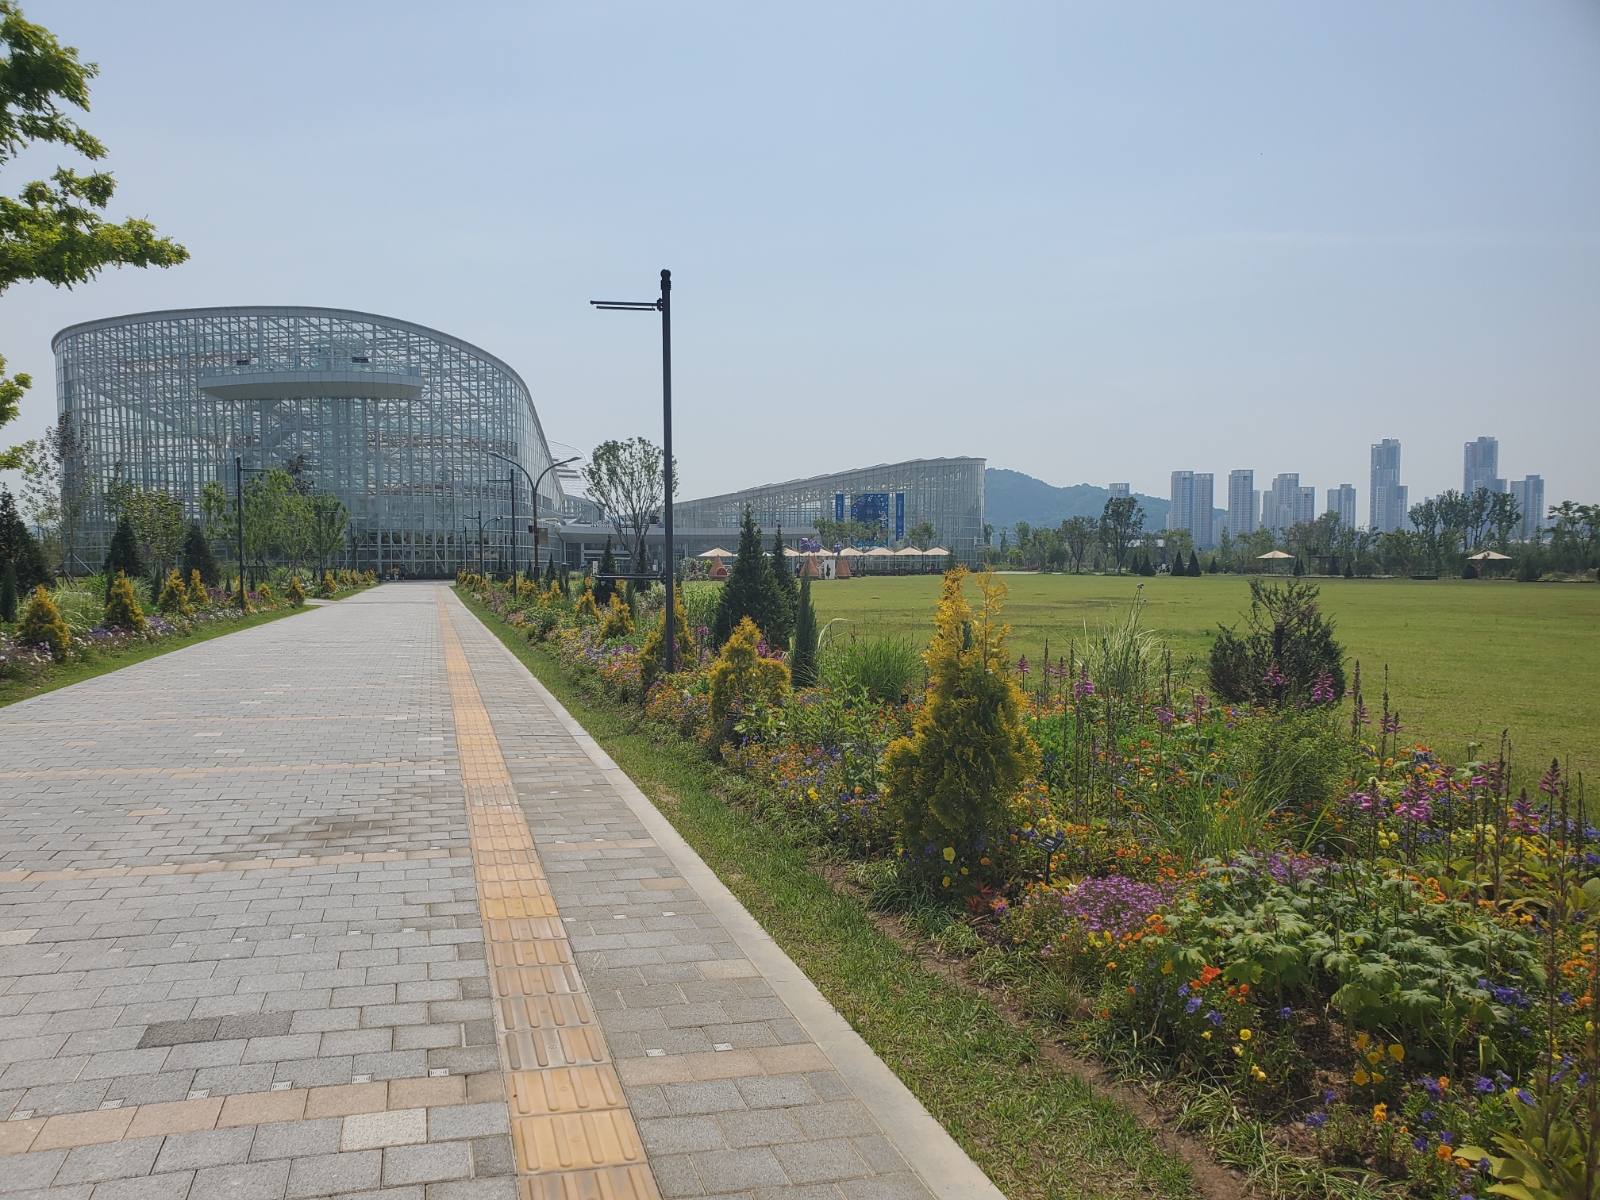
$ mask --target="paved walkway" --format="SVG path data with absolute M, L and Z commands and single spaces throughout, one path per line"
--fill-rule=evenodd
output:
M 999 1195 L 606 756 L 445 586 L 403 583 L 199 645 L 0 710 L 0 1196 L 108 1200 L 381 1196 L 398 1200 L 592 1200 L 703 1196 L 851 1200 Z

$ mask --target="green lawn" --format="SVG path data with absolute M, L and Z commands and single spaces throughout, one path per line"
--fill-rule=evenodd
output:
M 1593 683 L 1600 660 L 1600 587 L 1578 584 L 1520 584 L 1497 581 L 1334 580 L 1320 580 L 1323 603 L 1350 658 L 1361 662 L 1370 708 L 1376 708 L 1387 663 L 1393 704 L 1401 710 L 1407 737 L 1427 742 L 1448 759 L 1459 759 L 1469 739 L 1497 745 L 1501 729 L 1510 728 L 1518 764 L 1526 769 L 1557 754 L 1591 775 L 1600 764 L 1600 709 Z M 1147 601 L 1146 624 L 1167 636 L 1175 663 L 1193 657 L 1200 681 L 1217 623 L 1233 624 L 1248 605 L 1248 579 L 1227 575 L 1188 578 L 1006 574 L 1010 592 L 1006 614 L 1013 628 L 1012 650 L 1038 663 L 1048 638 L 1052 659 L 1088 626 L 1122 618 L 1140 583 Z M 854 624 L 836 626 L 830 636 L 897 634 L 926 642 L 940 583 L 939 576 L 856 578 L 812 584 L 820 624 L 841 617 Z

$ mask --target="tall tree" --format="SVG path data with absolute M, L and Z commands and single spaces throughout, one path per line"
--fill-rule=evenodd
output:
M 780 526 L 775 533 L 772 545 L 771 562 L 773 629 L 765 631 L 770 641 L 786 649 L 791 645 L 798 601 L 798 584 L 786 554 Z
M 24 511 L 37 527 L 50 530 L 57 543 L 66 572 L 70 577 L 76 564 L 76 541 L 88 493 L 87 480 L 80 458 L 80 438 L 74 415 L 71 411 L 62 413 L 40 440 L 28 442 L 17 448 L 22 454 Z
M 14 498 L 8 488 L 0 486 L 0 564 L 11 563 L 14 567 L 21 592 L 28 592 L 39 586 L 50 584 L 52 576 L 38 542 L 28 530 L 17 509 Z
M 1129 549 L 1142 533 L 1145 516 L 1144 510 L 1135 497 L 1109 497 L 1106 502 L 1100 520 L 1099 530 L 1100 540 L 1108 556 L 1115 562 L 1118 574 L 1122 571 Z
M 624 441 L 608 440 L 596 448 L 583 472 L 590 496 L 600 507 L 615 530 L 618 538 L 631 555 L 633 574 L 647 571 L 646 536 L 651 525 L 659 518 L 664 490 L 663 458 L 661 449 L 642 437 Z M 679 476 L 674 462 L 674 484 Z
M 343 502 L 336 495 L 326 492 L 313 492 L 308 498 L 307 513 L 310 523 L 310 543 L 312 552 L 317 557 L 320 571 L 327 571 L 334 558 L 344 550 L 350 515 Z
M 121 515 L 109 546 L 107 556 L 103 570 L 106 578 L 108 602 L 112 586 L 119 574 L 131 579 L 143 576 L 145 568 L 139 554 L 137 539 L 131 522 L 126 515 Z
M 797 603 L 793 644 L 790 659 L 791 675 L 795 688 L 816 686 L 818 673 L 818 629 L 815 610 L 811 594 L 811 576 L 807 574 L 801 578 Z
M 1074 573 L 1081 573 L 1082 566 L 1088 552 L 1095 540 L 1096 530 L 1094 522 L 1089 518 L 1082 516 L 1075 516 L 1062 522 L 1059 531 L 1063 545 L 1071 561 Z
M 181 556 L 183 578 L 189 578 L 193 572 L 198 572 L 203 583 L 209 587 L 219 586 L 221 580 L 220 571 L 200 524 L 196 522 L 189 525 Z
M 770 643 L 775 640 L 773 633 L 775 616 L 773 605 L 775 595 L 769 560 L 761 545 L 761 532 L 755 523 L 751 509 L 747 506 L 744 513 L 736 559 L 720 594 L 712 626 L 712 639 L 718 649 L 727 642 L 742 619 L 749 617 Z
M 113 225 L 100 216 L 113 196 L 116 184 L 108 171 L 81 175 L 68 168 L 57 168 L 50 182 L 37 181 L 26 184 L 17 198 L 0 196 L 0 292 L 22 280 L 43 280 L 61 287 L 89 281 L 108 265 L 172 266 L 188 258 L 185 248 L 158 235 L 148 221 L 133 219 Z M 66 108 L 89 111 L 89 82 L 99 72 L 96 64 L 80 62 L 76 48 L 63 47 L 49 30 L 26 21 L 14 0 L 0 0 L 0 167 L 34 142 L 57 143 L 95 161 L 106 156 L 106 147 L 67 115 Z M 0 427 L 17 415 L 22 395 L 33 382 L 25 373 L 6 377 L 4 359 L 0 357 Z M 19 455 L 9 451 L 0 455 L 0 469 L 20 466 Z

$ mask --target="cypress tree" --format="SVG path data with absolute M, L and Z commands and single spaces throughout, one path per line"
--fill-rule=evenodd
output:
M 614 580 L 596 578 L 593 585 L 594 598 L 597 605 L 603 607 L 609 604 L 610 599 L 616 589 Z M 611 538 L 608 534 L 597 574 L 603 576 L 617 573 Z
M 107 581 L 107 599 L 110 600 L 112 584 L 120 573 L 131 579 L 143 576 L 146 570 L 139 556 L 136 540 L 129 520 L 124 515 L 119 520 L 109 548 L 104 569 Z
M 14 563 L 7 558 L 0 573 L 0 621 L 13 624 L 16 620 L 19 595 L 18 582 Z
M 1189 559 L 1187 574 L 1190 576 L 1198 576 L 1202 574 L 1195 551 L 1191 548 Z
M 19 591 L 29 590 L 52 583 L 53 575 L 45 561 L 42 549 L 25 524 L 17 511 L 14 500 L 8 489 L 0 486 L 0 561 L 14 564 Z
M 1210 561 L 1209 568 L 1209 573 L 1215 574 L 1220 572 L 1219 561 L 1218 556 L 1214 554 Z
M 1184 562 L 1181 552 L 1175 555 L 1170 569 L 1170 575 L 1174 577 L 1183 577 L 1186 573 Z
M 790 661 L 792 679 L 795 687 L 810 687 L 815 685 L 817 674 L 818 631 L 815 611 L 811 595 L 811 578 L 807 573 L 800 581 L 797 602 L 792 651 Z
M 198 571 L 202 582 L 208 587 L 216 587 L 220 582 L 220 570 L 199 524 L 191 523 L 181 552 L 182 574 L 187 577 Z
M 774 628 L 766 631 L 769 641 L 782 648 L 789 648 L 794 633 L 798 600 L 798 585 L 786 555 L 780 527 L 776 532 L 773 540 L 770 565 L 773 597 Z
M 748 616 L 770 643 L 772 639 L 774 586 L 768 558 L 761 544 L 760 529 L 756 526 L 751 509 L 747 505 L 742 522 L 737 556 L 720 594 L 711 634 L 714 645 L 719 648 L 727 642 L 742 619 Z

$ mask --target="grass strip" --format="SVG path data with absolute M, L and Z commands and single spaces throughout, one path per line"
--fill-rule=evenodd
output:
M 1195 1195 L 1188 1166 L 1155 1146 L 1151 1134 L 1123 1105 L 1095 1093 L 1084 1080 L 1047 1062 L 1032 1034 L 1007 1023 L 991 1004 L 948 983 L 876 926 L 861 900 L 839 893 L 813 866 L 812 848 L 788 831 L 758 822 L 734 801 L 747 785 L 680 739 L 640 723 L 638 709 L 611 703 L 569 678 L 554 658 L 534 647 L 469 596 L 461 595 L 470 608 L 567 708 L 639 786 L 817 987 L 1011 1200 L 1065 1200 L 1078 1197 Z
M 242 619 L 210 624 L 187 636 L 174 635 L 125 649 L 94 652 L 94 657 L 51 667 L 43 679 L 0 679 L 0 707 L 77 683 L 192 645 L 301 612 L 312 610 L 308 607 L 300 609 L 284 609 L 250 614 Z

